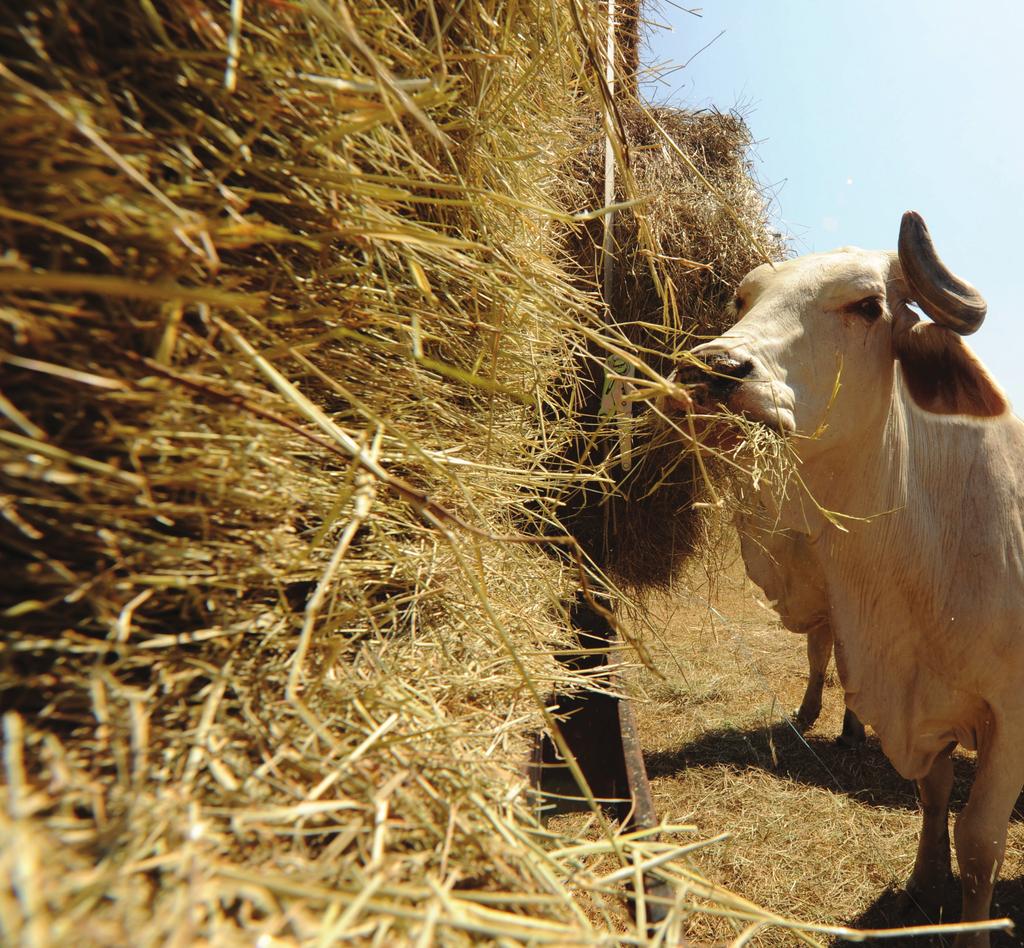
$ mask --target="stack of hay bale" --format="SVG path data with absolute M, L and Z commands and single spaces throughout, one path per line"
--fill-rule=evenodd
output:
M 579 411 L 589 384 L 577 371 L 603 333 L 648 357 L 638 337 L 614 329 L 573 244 L 584 235 L 595 178 L 574 175 L 595 146 L 594 62 L 604 15 L 570 0 L 473 0 L 458 4 L 314 2 L 46 3 L 7 6 L 0 20 L 0 517 L 0 611 L 9 630 L 0 648 L 5 804 L 0 813 L 0 928 L 13 943 L 125 944 L 323 940 L 596 942 L 625 921 L 607 905 L 609 880 L 588 872 L 588 859 L 662 844 L 613 840 L 575 850 L 537 825 L 521 768 L 531 731 L 552 726 L 543 696 L 585 683 L 554 656 L 573 645 L 564 605 L 584 580 L 574 556 L 554 556 L 537 537 L 563 534 L 568 499 L 592 488 L 614 496 L 605 459 L 564 461 L 593 430 Z M 706 319 L 709 281 L 720 295 L 750 262 L 744 236 L 719 213 L 730 186 L 750 195 L 742 129 L 729 118 L 662 116 L 662 125 L 702 176 L 651 140 L 651 173 L 637 166 L 634 185 L 652 197 L 632 212 L 657 232 L 658 207 L 680 204 L 659 250 L 699 262 L 674 278 L 676 310 L 643 296 L 667 352 Z M 629 258 L 639 281 L 651 278 L 649 246 Z M 764 207 L 754 199 L 738 212 L 760 234 Z

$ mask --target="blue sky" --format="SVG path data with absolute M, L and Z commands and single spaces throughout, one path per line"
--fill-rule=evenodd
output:
M 858 0 L 705 0 L 697 17 L 680 9 L 695 2 L 661 0 L 647 14 L 673 30 L 654 29 L 644 55 L 646 63 L 688 64 L 645 92 L 656 101 L 689 108 L 735 109 L 745 117 L 757 142 L 753 152 L 757 177 L 774 196 L 773 217 L 797 254 L 851 245 L 894 250 L 902 212 L 912 208 L 923 213 L 941 255 L 953 270 L 979 288 L 989 302 L 988 321 L 969 342 L 1010 397 L 1018 414 L 1024 413 L 1024 308 L 1017 304 L 1024 211 L 1024 121 L 1020 118 L 1024 85 L 1024 3 L 1019 0 Z

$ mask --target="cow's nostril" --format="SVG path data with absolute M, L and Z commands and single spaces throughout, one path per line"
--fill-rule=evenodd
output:
M 708 373 L 703 366 L 689 362 L 684 362 L 678 366 L 675 372 L 675 380 L 679 383 L 685 385 L 696 385 L 709 382 L 710 378 Z
M 737 359 L 730 356 L 722 355 L 707 360 L 708 365 L 714 375 L 737 381 L 742 379 L 749 375 L 753 368 L 753 362 L 748 359 Z
M 703 365 L 686 362 L 678 367 L 675 374 L 676 381 L 684 385 L 702 387 L 719 398 L 724 397 L 752 372 L 754 367 L 752 360 L 748 358 L 737 357 L 727 352 L 696 353 L 703 356 Z

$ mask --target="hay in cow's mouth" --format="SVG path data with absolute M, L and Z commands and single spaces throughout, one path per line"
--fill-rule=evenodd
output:
M 694 112 L 625 101 L 619 108 L 630 158 L 630 175 L 616 178 L 617 202 L 639 201 L 615 213 L 615 265 L 603 318 L 586 339 L 570 400 L 585 429 L 566 461 L 598 458 L 604 483 L 563 491 L 555 500 L 561 518 L 615 582 L 637 591 L 667 587 L 688 558 L 708 549 L 713 533 L 707 518 L 723 502 L 718 482 L 728 477 L 729 463 L 720 466 L 712 454 L 692 452 L 693 440 L 683 424 L 676 444 L 649 406 L 674 389 L 667 379 L 696 342 L 720 335 L 735 317 L 728 306 L 742 277 L 761 262 L 784 257 L 784 241 L 768 226 L 767 201 L 749 173 L 749 131 L 737 115 L 706 111 Z M 602 219 L 593 221 L 567 235 L 567 251 L 577 261 L 580 279 L 590 285 L 601 282 Z M 586 143 L 573 170 L 595 204 L 602 200 L 603 131 L 600 122 L 580 131 Z M 625 362 L 633 391 L 631 414 L 603 415 L 600 409 L 611 354 Z

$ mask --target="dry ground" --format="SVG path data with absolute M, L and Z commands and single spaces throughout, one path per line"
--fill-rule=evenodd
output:
M 803 638 L 784 630 L 756 588 L 746 578 L 737 552 L 730 552 L 714 585 L 698 574 L 682 582 L 675 594 L 652 604 L 647 635 L 660 677 L 646 670 L 637 675 L 637 715 L 659 816 L 666 821 L 693 821 L 708 837 L 727 829 L 733 839 L 706 852 L 698 862 L 710 878 L 773 910 L 808 921 L 872 928 L 925 922 L 925 917 L 898 914 L 895 895 L 911 871 L 920 819 L 913 785 L 899 777 L 884 757 L 873 734 L 860 752 L 841 749 L 834 741 L 841 728 L 842 692 L 833 671 L 826 689 L 821 720 L 802 738 L 783 720 L 800 702 L 807 672 Z M 996 891 L 995 913 L 1015 918 L 1017 934 L 996 936 L 994 945 L 1024 945 L 1024 810 L 1020 805 L 1012 823 L 1006 861 Z M 965 801 L 973 768 L 972 755 L 958 754 L 952 811 L 957 812 Z M 950 887 L 943 912 L 947 921 L 958 919 L 959 887 Z M 729 929 L 693 934 L 715 939 L 732 934 Z M 924 939 L 899 939 L 885 944 L 928 944 Z M 778 934 L 761 943 L 779 943 Z

